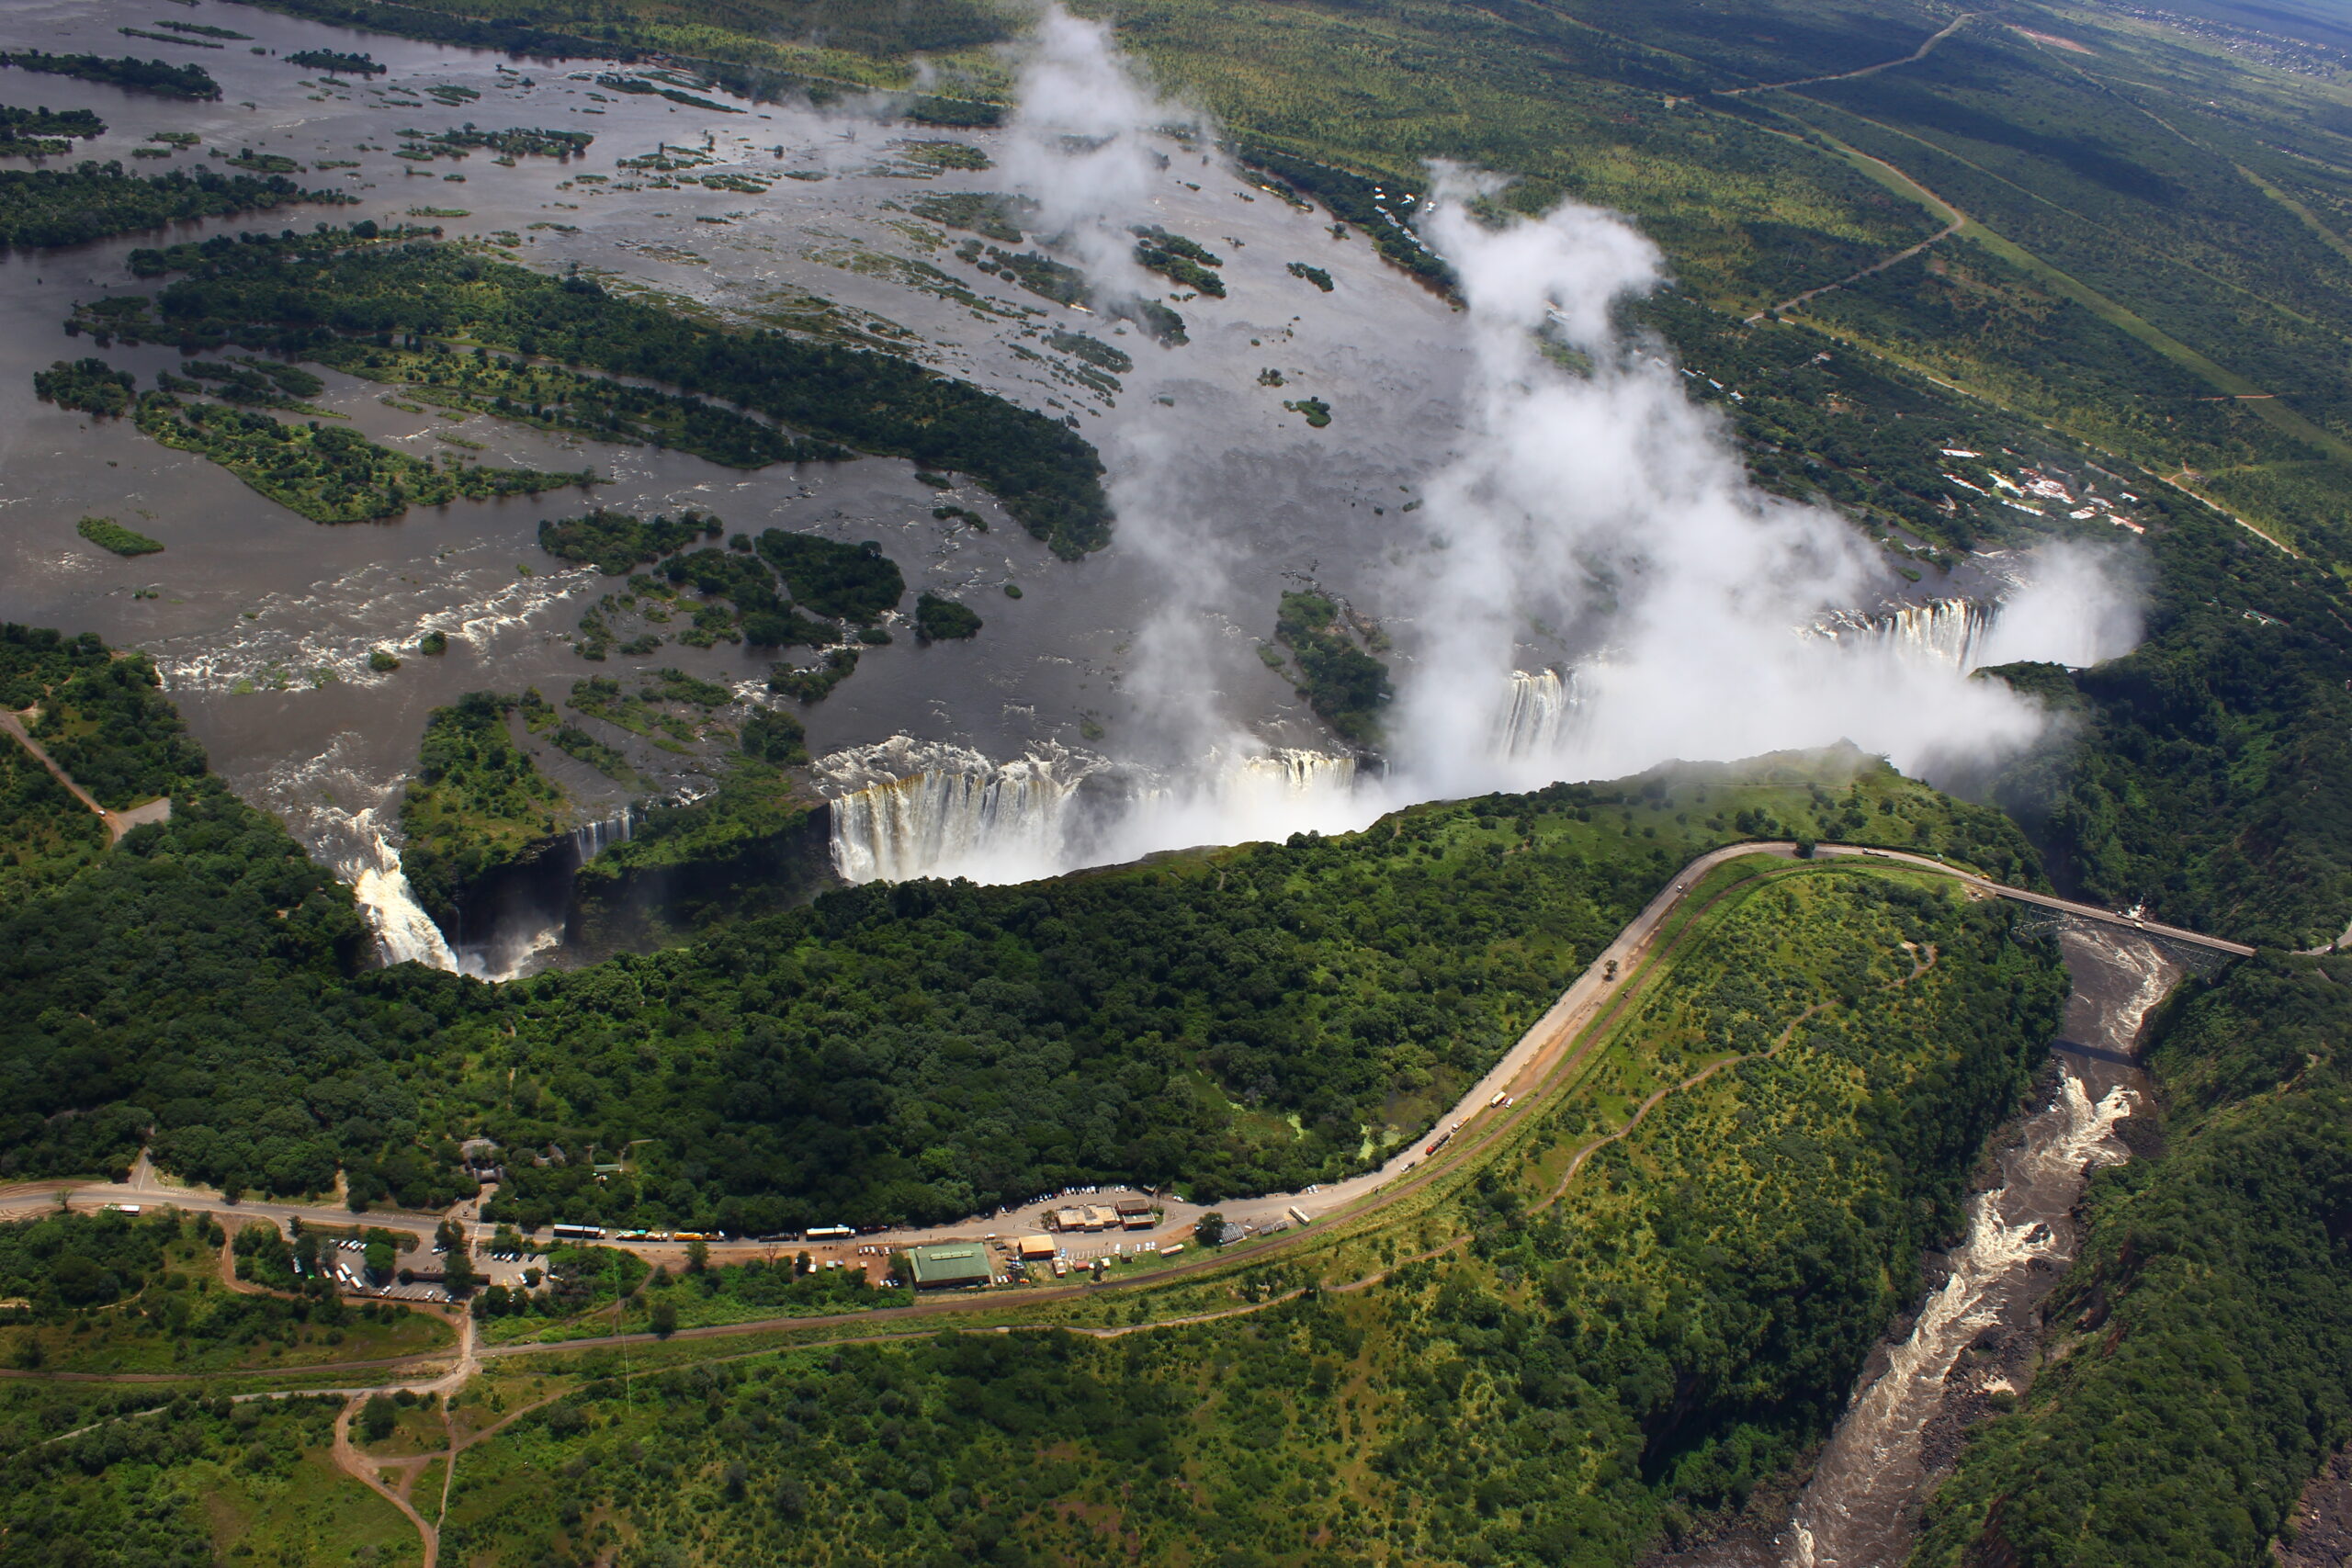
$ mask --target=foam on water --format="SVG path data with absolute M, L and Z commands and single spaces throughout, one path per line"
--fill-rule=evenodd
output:
M 1873 615 L 1844 611 L 1826 615 L 1804 632 L 1858 649 L 1883 649 L 1898 657 L 1934 662 L 1965 672 L 1975 668 L 2001 611 L 1999 603 L 1963 598 L 1948 598 L 1905 605 L 1890 613 Z
M 267 594 L 220 630 L 164 639 L 153 650 L 166 689 L 177 693 L 241 691 L 256 687 L 380 683 L 394 677 L 369 669 L 369 654 L 386 647 L 406 658 L 424 633 L 436 631 L 480 652 L 488 652 L 503 634 L 523 627 L 594 578 L 593 568 L 522 577 L 487 565 L 460 569 L 440 581 L 418 582 L 401 562 L 376 562 L 295 592 Z
M 2067 1059 L 2052 1102 L 2028 1121 L 2023 1144 L 2004 1161 L 2002 1184 L 1971 1198 L 1971 1225 L 1943 1285 L 1928 1296 L 1908 1337 L 1893 1349 L 1884 1371 L 1858 1393 L 1820 1457 L 1794 1519 L 1790 1568 L 1877 1568 L 1905 1554 L 1910 1521 L 1925 1483 L 1920 1443 L 1927 1423 L 1940 1408 L 1944 1384 L 1962 1351 L 1985 1329 L 1998 1324 L 2038 1258 L 2064 1259 L 2059 1230 L 2089 1170 L 2127 1157 L 2112 1129 L 2130 1113 L 2137 1096 L 2120 1085 L 2092 1101 L 2076 1063 Z
M 402 869 L 398 850 L 380 835 L 373 839 L 373 861 L 356 867 L 356 875 L 347 868 L 358 906 L 373 926 L 387 964 L 414 962 L 455 973 L 460 966 L 443 932 L 416 900 Z

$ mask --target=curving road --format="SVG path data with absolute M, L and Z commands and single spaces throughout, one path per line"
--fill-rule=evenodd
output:
M 1456 1129 L 1442 1156 L 1450 1166 L 1514 1119 L 1514 1104 L 1579 1065 L 1600 1033 L 1591 1026 L 1606 1018 L 1657 954 L 1659 941 L 1696 885 L 1716 867 L 1747 855 L 1798 858 L 1793 842 L 1732 843 L 1702 854 L 1678 872 L 1438 1124 Z M 291 1222 L 343 1225 L 360 1223 L 431 1236 L 443 1215 L 380 1211 L 359 1217 L 333 1207 L 283 1202 L 229 1202 L 213 1193 L 164 1182 L 141 1160 L 127 1184 L 42 1182 L 0 1190 L 0 1218 L 65 1204 L 85 1211 L 115 1203 L 168 1203 L 186 1210 L 269 1220 L 285 1229 Z M 1360 1214 L 1401 1196 L 1428 1176 L 1433 1129 L 1376 1168 L 1301 1193 L 1272 1194 L 1214 1205 L 1229 1223 L 1269 1231 L 1287 1225 L 1294 1210 L 1315 1221 Z M 1896 863 L 1951 877 L 1982 896 L 2007 898 L 2142 934 L 2245 957 L 2256 950 L 2245 944 L 1994 881 L 1928 856 L 1899 851 L 1822 843 L 1815 858 L 1864 858 Z M 900 1228 L 806 1249 L 815 1258 L 855 1267 L 886 1252 L 931 1242 L 976 1239 L 1039 1227 L 1038 1215 L 1007 1213 L 938 1226 Z M 679 1332 L 679 1338 L 937 1315 L 966 1311 L 986 1296 L 936 1299 L 904 1307 L 821 1317 L 785 1318 Z M 1298 1238 L 1268 1236 L 1133 1278 L 1136 1283 L 1164 1281 Z M 1140 1246 L 1187 1235 L 1206 1206 L 1166 1198 L 1156 1231 L 1116 1237 Z M 623 1335 L 555 1344 L 474 1348 L 467 1335 L 458 1382 L 473 1359 L 640 1341 L 650 1336 Z M 678 1264 L 684 1243 L 610 1242 L 654 1263 Z M 1095 1287 L 1076 1283 L 1027 1289 L 1019 1297 L 1023 1303 L 1068 1299 Z M 715 1260 L 763 1256 L 777 1249 L 763 1243 L 731 1243 L 711 1247 Z
M 1715 890 L 1685 924 L 1668 930 L 1697 886 L 1713 869 L 1747 855 L 1797 858 L 1796 845 L 1777 842 L 1728 845 L 1701 855 L 1677 874 L 1454 1108 L 1446 1148 L 1412 1147 L 1374 1170 L 1306 1194 L 1271 1196 L 1226 1206 L 1229 1217 L 1250 1221 L 1301 1212 L 1326 1218 L 1371 1213 L 1464 1164 L 1538 1108 L 1536 1091 L 1575 1072 L 1599 1043 L 1636 980 L 1694 930 L 1696 916 L 1757 879 L 1744 877 Z M 285 1392 L 336 1393 L 346 1400 L 334 1426 L 333 1457 L 339 1469 L 389 1502 L 416 1529 L 425 1568 L 435 1568 L 455 1471 L 464 1450 L 559 1394 L 549 1393 L 485 1430 L 461 1438 L 441 1406 L 449 1445 L 432 1453 L 388 1461 L 364 1453 L 351 1441 L 351 1426 L 368 1398 L 401 1384 Z M 985 1292 L 928 1299 L 906 1307 L 696 1327 L 666 1337 L 702 1340 L 794 1330 L 857 1329 L 818 1340 L 820 1346 L 880 1342 L 922 1331 L 921 1320 L 1069 1301 L 1098 1287 L 1072 1283 L 1023 1290 L 1013 1299 Z M 0 1191 L 0 1207 L 64 1203 L 85 1209 L 144 1199 L 197 1210 L 270 1218 L 349 1221 L 338 1211 L 292 1204 L 231 1205 L 215 1195 L 161 1186 L 142 1156 L 127 1184 L 75 1189 L 51 1182 Z M 316 1371 L 385 1367 L 409 1371 L 413 1393 L 453 1395 L 490 1359 L 648 1344 L 654 1334 L 617 1334 L 551 1343 L 480 1346 L 471 1314 L 460 1313 L 456 1349 L 394 1362 L 350 1363 Z M 1881 859 L 1951 876 L 1981 897 L 2005 897 L 2135 932 L 2245 956 L 2255 950 L 2239 943 L 2005 885 L 1911 852 L 1824 845 L 1817 856 Z M 1199 1255 L 1120 1283 L 1156 1284 L 1291 1249 L 1314 1234 L 1283 1226 L 1285 1232 Z M 1197 1324 L 1262 1310 L 1306 1290 L 1302 1285 L 1269 1300 L 1139 1325 L 1073 1329 L 1100 1338 Z M 441 1494 L 430 1520 L 410 1495 L 423 1472 L 436 1460 L 443 1464 Z M 369 1215 L 368 1221 L 431 1233 L 440 1215 Z M 49 1374 L 52 1378 L 96 1382 L 179 1382 L 169 1375 Z M 941 1231 L 870 1236 L 853 1246 L 901 1245 Z M 1393 1268 L 1327 1288 L 1346 1292 L 1378 1283 Z M 677 1247 L 629 1243 L 631 1250 L 669 1260 Z M 1555 1199 L 1582 1166 L 1587 1148 L 1562 1176 Z M 1416 1257 L 1434 1257 L 1466 1239 L 1458 1237 Z M 1679 1088 L 1694 1087 L 1724 1064 L 1718 1062 Z M 279 1397 L 274 1392 L 240 1394 L 239 1399 Z M 1643 1116 L 1671 1091 L 1653 1095 Z M 969 1235 L 983 1221 L 953 1229 Z

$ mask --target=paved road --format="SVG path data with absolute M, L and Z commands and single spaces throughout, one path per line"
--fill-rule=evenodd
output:
M 1998 884 L 1930 858 L 1897 851 L 1822 845 L 1817 853 L 1834 856 L 1856 856 L 1894 861 L 1917 865 L 1947 874 L 1984 893 L 2041 907 L 2145 935 L 2179 942 L 2238 956 L 2251 956 L 2256 951 L 2254 947 L 2120 912 Z
M 1957 32 L 1964 25 L 1983 13 L 1963 12 L 1941 29 L 1928 39 L 1911 54 L 1838 73 L 1741 87 L 1712 89 L 1710 96 L 1731 97 L 1859 78 L 1924 60 L 1936 47 Z
M 1794 859 L 1797 846 L 1787 841 L 1726 845 L 1699 856 L 1678 873 L 1438 1124 L 1466 1139 L 1479 1136 L 1505 1102 L 1525 1097 L 1574 1061 L 1577 1043 L 1652 957 L 1657 938 L 1692 887 L 1716 867 L 1748 854 Z M 1066 1250 L 1078 1258 L 1188 1237 L 1195 1217 L 1211 1208 L 1254 1232 L 1286 1225 L 1294 1208 L 1317 1221 L 1378 1201 L 1428 1161 L 1435 1129 L 1372 1170 L 1302 1193 L 1272 1194 L 1205 1205 L 1163 1197 L 1161 1221 L 1151 1232 L 1064 1235 Z M 385 1211 L 356 1215 L 335 1207 L 272 1201 L 228 1202 L 214 1193 L 174 1184 L 153 1174 L 142 1157 L 127 1184 L 34 1183 L 0 1190 L 0 1217 L 20 1216 L 54 1206 L 62 1190 L 74 1209 L 90 1210 L 112 1203 L 170 1204 L 191 1211 L 271 1221 L 285 1231 L 295 1221 L 323 1225 L 368 1224 L 417 1235 L 428 1243 L 443 1215 Z M 1026 1207 L 939 1226 L 897 1228 L 824 1247 L 733 1242 L 710 1248 L 719 1261 L 806 1249 L 818 1258 L 879 1270 L 879 1257 L 890 1250 L 937 1241 L 1012 1235 L 1041 1228 L 1040 1214 Z M 1950 876 L 1984 896 L 2005 897 L 2124 930 L 2245 957 L 2256 950 L 2244 944 L 1993 881 L 1926 856 L 1905 852 L 1822 844 L 1819 858 L 1855 857 L 1899 863 Z M 685 1243 L 611 1242 L 654 1263 L 680 1263 Z M 480 1242 L 479 1199 L 453 1213 Z M 1032 1290 L 1023 1299 L 1040 1302 L 1079 1292 L 1082 1286 Z M 958 1310 L 953 1301 L 903 1309 L 915 1315 Z M 1136 1189 L 1105 1187 L 1091 1198 L 1098 1203 Z M 495 1277 L 513 1272 L 476 1258 Z M 832 1319 L 798 1319 L 804 1326 L 829 1324 Z

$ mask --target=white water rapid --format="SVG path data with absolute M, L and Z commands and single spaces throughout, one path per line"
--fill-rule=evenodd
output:
M 2098 1055 L 2060 1054 L 2062 1076 L 2049 1104 L 2030 1117 L 2001 1150 L 1995 1184 L 1971 1199 L 1972 1223 L 1944 1283 L 1928 1296 L 1907 1336 L 1886 1351 L 1884 1370 L 1860 1389 L 1819 1457 L 1795 1512 L 1783 1559 L 1786 1568 L 1883 1568 L 1908 1558 L 1931 1472 L 1923 1437 L 1940 1416 L 1965 1416 L 1964 1396 L 2018 1384 L 2030 1371 L 2031 1361 L 2005 1362 L 2000 1348 L 2031 1338 L 2039 1325 L 2039 1301 L 2072 1258 L 2076 1240 L 2071 1214 L 2091 1170 L 2128 1157 L 2114 1132 L 2136 1101 L 2134 1071 L 2113 1059 L 2132 1057 L 2143 1022 L 2184 971 L 2159 945 L 2111 930 L 2069 925 L 2058 937 L 2073 983 L 2064 1025 L 2065 1040 Z M 1964 1351 L 1989 1335 L 1996 1360 L 1955 1373 Z
M 918 743 L 902 735 L 876 746 L 828 757 L 819 763 L 819 776 L 851 785 L 831 802 L 831 842 L 835 869 L 847 882 L 898 881 L 930 875 L 991 883 L 1024 880 L 1057 868 L 1065 851 L 1068 808 L 1079 782 L 1101 764 L 1057 749 L 1000 764 L 969 749 Z
M 1511 672 L 1509 694 L 1497 727 L 1494 749 L 1501 761 L 1553 756 L 1564 749 L 1568 722 L 1580 699 L 1575 672 L 1546 669 L 1533 673 L 1516 670 Z
M 584 864 L 610 847 L 628 841 L 634 834 L 635 813 L 632 807 L 625 807 L 620 813 L 574 829 L 570 834 L 577 863 Z
M 1905 1531 L 1923 1490 L 1921 1432 L 1939 1407 L 1943 1385 L 1962 1351 L 1984 1330 L 2001 1323 L 2037 1258 L 2064 1261 L 2064 1251 L 2057 1228 L 2078 1196 L 2086 1170 L 2127 1157 L 2110 1134 L 2137 1099 L 2132 1090 L 2117 1085 L 2093 1101 L 2076 1064 L 2068 1060 L 2052 1102 L 2030 1120 L 2022 1146 L 2005 1161 L 2003 1185 L 1973 1196 L 1968 1238 L 1951 1260 L 1951 1278 L 1928 1299 L 1907 1339 L 1894 1348 L 1883 1373 L 1866 1387 L 1847 1412 L 1816 1466 L 1816 1478 L 1796 1513 L 1791 1568 L 1883 1568 L 1890 1532 Z

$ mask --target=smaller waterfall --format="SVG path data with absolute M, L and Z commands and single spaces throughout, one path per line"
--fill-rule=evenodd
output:
M 1090 831 L 1073 864 L 1116 863 L 1166 850 L 1284 839 L 1298 831 L 1337 832 L 1363 827 L 1374 810 L 1369 794 L 1358 791 L 1359 763 L 1353 755 L 1281 748 L 1269 752 L 1214 750 L 1194 765 L 1169 773 L 1121 778 L 1128 795 L 1110 818 L 1084 824 Z
M 551 846 L 526 865 L 504 868 L 467 891 L 455 955 L 459 971 L 479 979 L 503 983 L 535 972 L 564 943 L 573 886 L 579 869 L 608 849 L 629 840 L 636 826 L 636 808 L 625 806 L 618 814 L 573 828 L 560 847 Z
M 1849 611 L 1834 612 L 1804 630 L 1804 635 L 1825 637 L 1844 646 L 1887 649 L 1900 656 L 1948 665 L 1964 673 L 1976 667 L 2000 615 L 2000 603 L 1952 597 L 1902 606 L 1889 613 L 1871 615 Z
M 356 900 L 373 926 L 388 964 L 415 962 L 453 973 L 458 969 L 457 958 L 437 925 L 417 902 L 402 869 L 399 851 L 379 833 L 373 840 L 373 861 L 346 870 L 352 880 Z
M 1197 764 L 1164 774 L 1136 769 L 1049 745 L 1001 763 L 967 748 L 900 738 L 821 758 L 812 771 L 831 797 L 831 848 L 835 870 L 848 883 L 960 876 L 989 884 L 1030 880 L 1089 865 L 1126 862 L 1158 851 L 1281 838 L 1303 829 L 1335 831 L 1363 826 L 1355 757 L 1295 749 L 1241 753 L 1212 752 Z
M 1509 694 L 1498 717 L 1493 746 L 1497 754 L 1506 760 L 1552 756 L 1559 750 L 1572 713 L 1582 699 L 1575 674 L 1548 669 L 1534 672 L 1515 670 L 1511 672 Z
M 1351 755 L 1328 753 L 1300 749 L 1279 749 L 1264 755 L 1244 758 L 1235 766 L 1228 788 L 1261 794 L 1269 792 L 1283 799 L 1344 792 L 1352 787 L 1357 773 L 1357 760 Z
M 634 831 L 635 813 L 632 807 L 626 807 L 617 815 L 575 828 L 570 834 L 577 863 L 584 864 L 613 845 L 628 841 Z

